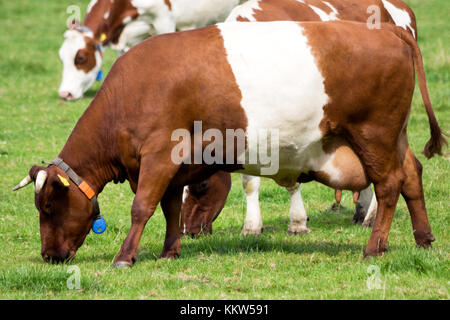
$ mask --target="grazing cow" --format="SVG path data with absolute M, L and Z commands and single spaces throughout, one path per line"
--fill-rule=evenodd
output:
M 296 21 L 319 21 L 348 20 L 373 23 L 371 17 L 375 12 L 371 6 L 378 7 L 379 21 L 398 25 L 417 37 L 417 31 L 415 15 L 408 5 L 400 0 L 331 0 L 327 1 L 319 0 L 249 0 L 249 1 L 233 9 L 226 21 L 279 21 L 283 20 Z M 247 211 L 242 234 L 261 234 L 263 226 L 259 202 L 260 177 L 242 175 L 242 181 L 247 203 Z M 310 232 L 307 226 L 307 217 L 300 190 L 301 186 L 299 183 L 286 189 L 290 196 L 290 209 L 289 213 L 290 221 L 288 230 L 289 234 L 301 234 Z M 370 186 L 359 193 L 354 193 L 354 201 L 356 205 L 353 221 L 367 227 L 373 224 L 377 207 L 376 197 L 372 193 Z M 350 169 L 355 155 L 351 149 L 344 147 L 335 154 L 336 161 L 348 163 Z M 219 198 L 222 194 L 210 192 L 206 189 L 204 193 L 212 203 L 225 201 Z M 336 201 L 339 205 L 341 197 L 341 190 L 336 190 Z M 214 177 L 214 183 L 227 183 Z M 218 188 L 213 183 L 209 182 L 207 187 Z M 205 214 L 199 214 L 197 225 Z M 204 205 L 208 205 L 207 201 L 203 201 Z
M 254 144 L 244 140 L 244 148 L 236 147 L 234 135 L 215 148 L 195 135 L 218 132 L 225 136 L 232 132 L 243 132 L 245 136 L 259 129 L 277 132 L 279 145 L 269 151 L 278 154 L 279 169 L 270 172 L 270 178 L 286 186 L 314 178 L 333 188 L 360 191 L 373 182 L 378 203 L 377 215 L 364 256 L 381 255 L 386 250 L 388 235 L 399 195 L 403 196 L 410 212 L 416 244 L 428 248 L 434 240 L 427 216 L 421 179 L 421 165 L 409 147 L 406 131 L 417 71 L 419 85 L 429 122 L 431 136 L 423 152 L 428 158 L 441 153 L 445 140 L 435 117 L 428 94 L 421 53 L 413 37 L 402 29 L 386 24 L 379 30 L 368 30 L 365 24 L 339 21 L 327 22 L 275 22 L 224 23 L 195 30 L 161 35 L 146 40 L 131 49 L 115 63 L 101 88 L 76 125 L 59 155 L 48 167 L 33 166 L 15 190 L 35 181 L 35 204 L 39 212 L 43 259 L 47 261 L 60 261 L 73 258 L 98 214 L 97 197 L 107 183 L 128 181 L 135 195 L 131 210 L 131 227 L 114 262 L 115 267 L 131 266 L 136 261 L 139 242 L 146 224 L 160 202 L 166 221 L 166 235 L 161 257 L 173 258 L 180 254 L 180 211 L 184 186 L 202 181 L 220 170 L 256 175 L 269 173 L 262 158 L 255 162 L 238 160 L 254 155 Z M 334 162 L 332 154 L 344 142 L 357 154 L 366 173 L 357 181 L 346 175 L 347 171 Z M 220 158 L 210 163 L 200 156 L 208 150 Z M 176 138 L 180 132 L 188 135 Z
M 92 0 L 88 6 L 87 13 L 82 26 L 79 26 L 79 22 L 74 22 L 64 34 L 64 41 L 59 51 L 59 56 L 63 64 L 62 81 L 58 90 L 59 96 L 63 99 L 72 100 L 81 98 L 99 76 L 103 56 L 102 36 L 106 30 L 106 18 L 111 8 L 111 0 Z
M 86 16 L 82 26 L 69 29 L 64 35 L 65 40 L 60 50 L 59 54 L 63 64 L 63 78 L 58 92 L 60 97 L 67 100 L 74 100 L 82 98 L 83 94 L 90 88 L 98 76 L 102 63 L 102 56 L 103 46 L 108 46 L 122 54 L 141 41 L 149 36 L 201 27 L 211 24 L 224 21 L 233 8 L 239 4 L 239 0 L 184 0 L 92 0 L 88 7 Z
M 201 233 L 205 234 L 212 233 L 212 223 L 224 207 L 227 197 L 231 187 L 231 177 L 229 173 L 223 171 L 219 171 L 208 179 L 200 183 L 189 185 L 184 191 L 181 209 L 181 217 L 180 228 L 181 234 L 197 235 Z

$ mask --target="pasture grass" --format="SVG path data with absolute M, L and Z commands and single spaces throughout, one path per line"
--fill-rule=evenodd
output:
M 404 201 L 400 199 L 390 233 L 390 251 L 381 258 L 362 260 L 362 253 L 372 231 L 351 223 L 353 208 L 350 193 L 344 193 L 343 208 L 337 212 L 328 209 L 333 200 L 333 190 L 316 183 L 303 185 L 303 195 L 309 218 L 310 235 L 292 236 L 287 235 L 289 200 L 287 191 L 264 179 L 260 196 L 265 229 L 262 236 L 240 236 L 245 214 L 245 203 L 239 175 L 233 175 L 233 186 L 225 208 L 214 224 L 214 235 L 182 239 L 182 257 L 174 260 L 157 259 L 164 241 L 165 221 L 160 208 L 148 223 L 139 247 L 138 261 L 132 269 L 118 270 L 110 267 L 130 226 L 130 208 L 133 196 L 128 185 L 108 185 L 99 198 L 102 211 L 109 227 L 103 235 L 89 234 L 72 263 L 59 265 L 47 265 L 40 257 L 39 223 L 31 186 L 13 194 L 10 189 L 25 176 L 32 165 L 51 160 L 59 153 L 76 122 L 98 90 L 100 83 L 96 83 L 83 100 L 67 103 L 60 101 L 57 94 L 61 72 L 58 51 L 65 28 L 66 6 L 79 3 L 84 13 L 88 1 L 23 1 L 0 0 L 0 149 L 0 299 L 9 299 L 448 299 L 450 279 L 449 260 L 450 247 L 449 222 L 449 154 L 428 160 L 420 153 L 429 137 L 429 127 L 419 90 L 415 91 L 408 133 L 412 148 L 424 166 L 423 181 L 430 222 L 437 240 L 430 251 L 415 247 L 409 215 Z M 449 0 L 407 0 L 417 15 L 419 31 L 419 41 L 423 54 L 429 90 L 437 117 L 443 129 L 449 133 L 450 108 L 449 63 L 450 36 L 448 18 Z M 68 266 L 79 266 L 81 274 L 81 289 L 72 291 L 67 288 Z M 108 71 L 117 55 L 114 51 L 106 50 L 104 72 Z M 370 280 L 379 278 L 379 284 Z

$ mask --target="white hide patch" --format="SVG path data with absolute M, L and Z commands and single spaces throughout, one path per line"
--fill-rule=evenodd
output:
M 221 32 L 223 38 L 228 61 L 231 67 L 242 95 L 241 105 L 245 112 L 248 120 L 247 134 L 263 129 L 279 131 L 279 172 L 273 177 L 279 184 L 293 185 L 301 172 L 318 171 L 323 167 L 330 172 L 335 168 L 330 168 L 332 157 L 324 153 L 322 147 L 322 134 L 319 128 L 319 124 L 323 117 L 323 107 L 329 100 L 324 88 L 324 78 L 318 68 L 307 39 L 300 24 L 295 22 L 280 21 L 276 22 L 263 22 L 247 23 L 231 22 L 217 25 Z M 259 175 L 261 166 L 245 164 L 243 173 Z
M 382 0 L 383 4 L 385 8 L 389 13 L 397 26 L 401 27 L 406 30 L 408 31 L 408 27 L 412 33 L 414 37 L 415 39 L 416 37 L 415 32 L 411 25 L 411 18 L 409 14 L 406 10 L 400 9 L 396 7 L 392 4 L 386 0 Z
M 327 13 L 321 9 L 312 5 L 309 5 L 310 8 L 319 16 L 322 21 L 327 21 L 340 20 L 336 17 L 337 13 L 337 10 L 328 3 L 327 2 L 323 2 L 325 3 L 333 10 L 329 13 Z
M 238 16 L 239 17 L 245 18 L 253 22 L 257 20 L 254 18 L 255 10 L 261 10 L 260 6 L 259 5 L 260 0 L 249 0 L 249 1 L 242 4 L 233 9 L 228 17 L 224 22 L 237 21 Z
M 239 0 L 194 0 L 196 1 L 188 0 L 171 0 L 172 8 L 172 13 L 176 23 L 177 30 L 184 30 L 198 28 L 224 21 L 229 15 L 232 10 L 239 4 Z
M 62 81 L 58 92 L 69 92 L 75 100 L 82 97 L 85 91 L 92 85 L 96 78 L 97 74 L 101 67 L 102 59 L 98 51 L 95 52 L 96 64 L 94 68 L 87 73 L 82 70 L 77 69 L 74 62 L 77 51 L 86 47 L 85 37 L 87 35 L 76 30 L 67 30 L 64 35 L 65 39 L 59 51 L 59 55 L 63 65 Z
M 91 0 L 87 7 L 87 9 L 86 13 L 89 14 L 92 9 L 98 1 L 99 0 Z

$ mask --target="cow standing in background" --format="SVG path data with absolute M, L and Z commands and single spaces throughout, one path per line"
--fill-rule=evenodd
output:
M 373 23 L 377 22 L 368 18 L 375 13 L 372 6 L 379 9 L 379 22 L 385 22 L 394 24 L 404 29 L 417 39 L 417 29 L 415 15 L 409 6 L 400 0 L 330 0 L 326 1 L 320 0 L 250 0 L 233 9 L 225 22 L 239 21 L 243 22 L 256 21 L 325 21 L 348 20 Z M 263 227 L 259 199 L 260 178 L 246 175 L 242 175 L 242 182 L 247 204 L 246 214 L 242 234 L 261 234 Z M 301 234 L 310 232 L 307 226 L 307 216 L 300 190 L 301 186 L 299 183 L 286 189 L 290 196 L 290 208 L 289 212 L 290 222 L 288 230 L 289 234 Z M 356 205 L 353 221 L 367 227 L 373 225 L 377 208 L 377 200 L 369 187 L 359 192 L 354 192 L 354 201 Z M 357 156 L 343 146 L 336 153 L 338 161 L 352 163 L 352 157 Z M 204 191 L 205 196 L 213 202 L 222 202 L 223 193 L 210 192 L 207 187 Z M 207 183 L 208 187 L 213 189 L 218 188 L 214 183 L 221 183 L 226 184 L 226 180 L 214 178 L 214 182 Z M 205 220 L 206 213 L 202 210 L 195 214 L 190 215 L 198 217 L 198 223 Z M 341 191 L 336 189 L 336 201 L 339 205 L 341 197 Z M 204 206 L 209 204 L 204 200 Z M 185 227 L 181 226 L 182 230 L 186 231 Z M 355 169 L 355 175 L 359 172 Z
M 153 35 L 197 28 L 224 21 L 235 6 L 239 4 L 240 0 L 92 0 L 88 6 L 87 13 L 83 24 L 66 31 L 64 35 L 65 39 L 59 53 L 60 58 L 63 63 L 63 73 L 62 80 L 58 93 L 61 98 L 67 100 L 74 100 L 82 98 L 83 94 L 91 87 L 97 77 L 101 67 L 103 46 L 108 46 L 122 54 L 141 41 L 148 37 Z

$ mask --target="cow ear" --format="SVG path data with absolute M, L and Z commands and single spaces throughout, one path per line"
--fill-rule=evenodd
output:
M 57 173 L 52 181 L 53 185 L 58 188 L 63 189 L 65 189 L 69 187 L 70 185 L 70 181 L 68 177 L 64 175 Z
M 34 165 L 29 171 L 29 175 L 34 182 L 35 182 L 38 174 L 40 170 L 46 170 L 46 168 L 41 166 Z
M 68 29 L 71 30 L 76 30 L 80 25 L 80 21 L 79 21 L 75 19 L 73 19 L 71 23 L 68 25 Z

